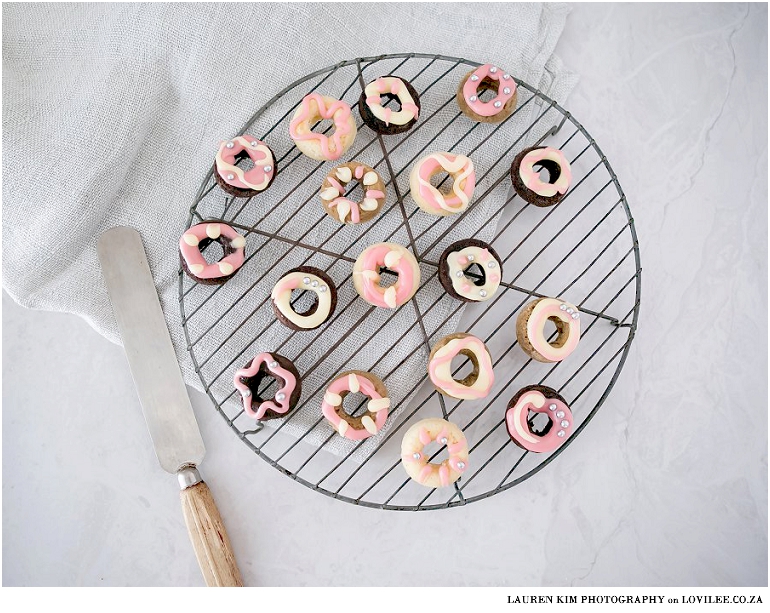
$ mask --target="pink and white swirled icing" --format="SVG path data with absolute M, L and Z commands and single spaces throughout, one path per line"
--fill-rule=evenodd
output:
M 458 399 L 473 400 L 487 397 L 494 383 L 494 376 L 493 367 L 490 355 L 483 341 L 472 335 L 467 335 L 461 338 L 453 338 L 437 350 L 429 361 L 428 370 L 431 381 L 448 395 Z M 461 384 L 452 377 L 452 360 L 463 351 L 472 352 L 478 363 L 478 375 L 473 384 L 469 386 Z
M 387 419 L 390 402 L 389 398 L 380 394 L 372 381 L 368 378 L 351 372 L 343 375 L 335 379 L 326 390 L 322 404 L 322 413 L 329 422 L 340 435 L 351 440 L 363 440 L 377 433 L 384 425 Z M 370 398 L 367 404 L 368 413 L 361 418 L 362 430 L 353 426 L 345 419 L 338 414 L 343 400 L 342 396 L 344 392 L 356 393 L 360 392 Z
M 294 141 L 317 140 L 320 148 L 325 158 L 331 160 L 337 160 L 345 150 L 341 140 L 351 132 L 349 120 L 351 116 L 351 107 L 343 101 L 335 100 L 329 104 L 324 96 L 316 93 L 312 93 L 304 97 L 297 112 L 290 123 L 290 136 Z M 316 117 L 334 121 L 334 131 L 330 137 L 324 134 L 311 131 L 310 120 Z
M 216 156 L 216 171 L 223 181 L 234 187 L 258 191 L 264 190 L 270 183 L 274 174 L 274 159 L 271 151 L 264 142 L 260 141 L 249 135 L 243 135 L 228 141 L 222 141 Z M 245 171 L 235 165 L 237 155 L 245 151 L 254 164 L 252 169 Z
M 549 147 L 542 147 L 533 150 L 526 154 L 522 159 L 519 170 L 520 179 L 528 189 L 544 197 L 551 197 L 557 194 L 565 195 L 571 183 L 572 177 L 570 164 L 561 150 Z M 542 180 L 534 167 L 546 160 L 551 161 L 557 164 L 561 170 L 555 182 L 551 183 Z
M 446 487 L 458 479 L 468 469 L 468 446 L 466 438 L 461 430 L 454 424 L 445 420 L 436 418 L 429 418 L 416 423 L 406 432 L 402 440 L 401 453 L 402 462 L 408 474 L 418 483 L 431 487 Z M 439 464 L 429 462 L 424 448 L 432 442 L 447 446 L 449 457 Z
M 330 207 L 336 210 L 340 222 L 347 223 L 359 223 L 361 219 L 361 211 L 374 211 L 384 202 L 385 192 L 370 188 L 381 180 L 379 176 L 374 170 L 366 171 L 365 166 L 358 164 L 353 171 L 347 166 L 340 166 L 336 168 L 326 178 L 330 186 L 322 190 L 320 195 L 323 200 L 328 202 Z M 346 191 L 345 187 L 354 177 L 357 181 L 361 182 L 365 189 L 364 199 L 359 203 L 344 197 Z M 350 219 L 346 221 L 349 213 Z
M 290 371 L 280 366 L 279 362 L 270 353 L 264 352 L 257 355 L 251 362 L 247 368 L 239 369 L 234 376 L 234 385 L 241 394 L 245 413 L 255 419 L 263 419 L 268 410 L 281 414 L 287 413 L 290 408 L 290 399 L 296 388 L 297 381 L 295 375 Z M 266 400 L 260 403 L 255 412 L 253 408 L 253 399 L 251 390 L 241 379 L 249 379 L 257 375 L 262 364 L 266 364 L 267 368 L 276 378 L 280 378 L 284 383 L 272 400 Z
M 192 227 L 185 231 L 179 241 L 180 252 L 187 265 L 188 270 L 196 277 L 202 279 L 213 279 L 231 275 L 245 262 L 244 252 L 245 238 L 228 225 L 220 222 L 203 222 Z M 207 238 L 214 240 L 227 240 L 236 251 L 216 262 L 208 265 L 199 248 L 199 243 Z
M 361 289 L 361 295 L 368 302 L 376 306 L 388 308 L 396 308 L 407 302 L 414 294 L 419 285 L 420 277 L 420 270 L 413 255 L 402 246 L 391 243 L 379 243 L 369 247 L 361 253 L 354 267 L 354 275 L 358 276 Z M 385 289 L 379 285 L 380 277 L 379 270 L 384 267 L 398 274 L 397 282 Z
M 415 169 L 417 187 L 420 199 L 430 208 L 443 214 L 452 214 L 462 212 L 467 208 L 475 188 L 475 170 L 472 160 L 466 156 L 444 152 L 437 152 L 429 155 L 419 161 Z M 453 178 L 450 194 L 444 194 L 430 183 L 431 175 L 441 171 L 447 172 Z
M 322 278 L 309 272 L 303 271 L 292 271 L 281 277 L 272 290 L 271 297 L 281 314 L 298 327 L 304 329 L 315 329 L 324 323 L 331 314 L 332 301 L 330 289 Z M 317 304 L 314 312 L 306 315 L 298 314 L 291 304 L 292 292 L 297 289 L 311 291 L 316 294 Z
M 527 338 L 534 349 L 550 362 L 557 362 L 563 360 L 572 353 L 577 346 L 580 338 L 580 328 L 579 311 L 576 306 L 561 300 L 552 298 L 545 298 L 539 300 L 530 314 L 526 325 Z M 548 342 L 544 329 L 547 321 L 552 318 L 560 319 L 567 327 L 567 339 L 561 347 L 557 347 Z
M 477 68 L 466 80 L 463 86 L 463 97 L 470 109 L 478 115 L 486 117 L 490 117 L 500 113 L 507 102 L 515 95 L 517 87 L 515 81 L 510 74 L 504 72 L 496 66 L 486 64 Z M 479 98 L 478 91 L 479 86 L 486 77 L 498 81 L 498 89 L 497 94 L 492 100 L 484 102 Z
M 505 418 L 508 431 L 511 437 L 524 448 L 530 451 L 538 453 L 545 453 L 553 451 L 562 445 L 572 432 L 573 428 L 573 418 L 570 408 L 561 400 L 554 398 L 546 398 L 539 390 L 529 390 L 522 394 L 513 407 L 507 409 Z M 527 421 L 530 410 L 536 413 L 546 414 L 551 422 L 551 426 L 544 435 L 537 435 L 532 432 Z
M 374 116 L 386 124 L 403 125 L 418 118 L 419 109 L 404 82 L 396 77 L 379 77 L 365 87 L 366 104 Z M 401 108 L 398 112 L 382 106 L 381 94 L 394 94 L 398 99 Z
M 447 254 L 447 263 L 454 291 L 459 295 L 474 301 L 485 301 L 490 299 L 496 292 L 500 285 L 501 280 L 500 271 L 500 264 L 488 249 L 476 246 L 469 246 L 457 251 Z M 464 275 L 464 271 L 475 262 L 484 269 L 484 285 L 477 285 Z

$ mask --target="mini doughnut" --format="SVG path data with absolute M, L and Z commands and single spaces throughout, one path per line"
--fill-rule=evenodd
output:
M 216 181 L 223 190 L 232 195 L 239 197 L 251 197 L 266 189 L 272 184 L 276 171 L 275 157 L 272 151 L 264 142 L 260 141 L 249 135 L 243 135 L 228 141 L 222 141 L 215 159 L 215 169 L 214 176 Z M 238 160 L 250 158 L 254 165 L 250 170 L 245 171 L 236 165 Z
M 579 312 L 576 306 L 558 299 L 550 298 L 541 298 L 533 301 L 526 305 L 517 318 L 516 330 L 518 342 L 523 350 L 535 360 L 547 363 L 558 362 L 566 358 L 577 346 L 580 336 Z M 556 326 L 558 334 L 554 341 L 549 342 L 545 335 L 544 328 L 548 320 L 552 321 Z
M 421 159 L 415 164 L 410 173 L 410 190 L 413 198 L 419 207 L 429 213 L 441 216 L 446 216 L 462 212 L 467 208 L 475 188 L 475 172 L 473 162 L 466 156 L 444 152 L 435 152 Z M 447 191 L 441 191 L 430 183 L 431 177 L 443 172 L 448 173 L 452 180 L 451 188 Z
M 377 215 L 385 202 L 385 186 L 379 174 L 372 168 L 364 164 L 356 162 L 351 162 L 334 167 L 326 177 L 321 187 L 320 196 L 325 210 L 332 218 L 343 223 L 353 224 L 367 222 Z M 345 197 L 346 189 L 349 183 L 354 180 L 359 182 L 365 191 L 363 201 L 355 202 Z
M 416 260 L 412 253 L 402 246 L 392 243 L 379 243 L 370 246 L 359 255 L 353 267 L 353 280 L 355 289 L 362 298 L 373 305 L 386 308 L 396 308 L 402 305 L 412 298 L 419 287 L 420 281 L 420 269 Z M 380 287 L 380 274 L 384 268 L 399 275 L 396 283 L 386 288 Z
M 444 250 L 439 261 L 439 279 L 448 294 L 457 299 L 468 302 L 476 302 L 489 300 L 497 291 L 500 285 L 502 274 L 502 261 L 497 253 L 488 243 L 475 239 L 463 239 L 452 244 Z M 477 272 L 477 276 L 473 278 L 466 276 L 466 272 Z
M 542 207 L 556 205 L 565 195 L 571 183 L 572 178 L 570 164 L 561 150 L 541 146 L 525 149 L 516 156 L 511 167 L 511 179 L 517 194 L 527 202 Z M 546 169 L 549 175 L 549 182 L 542 181 L 538 175 L 541 168 Z
M 382 134 L 397 134 L 407 131 L 416 123 L 420 108 L 419 96 L 410 83 L 398 77 L 390 75 L 384 77 L 380 77 L 368 84 L 363 91 L 359 100 L 359 112 L 365 124 L 375 131 Z M 396 99 L 400 106 L 399 110 L 395 111 L 383 105 L 383 97 L 387 101 Z
M 489 64 L 485 64 L 468 73 L 460 83 L 457 92 L 457 101 L 462 112 L 475 121 L 489 123 L 498 123 L 509 117 L 516 107 L 517 99 L 517 86 L 515 80 L 501 69 Z M 491 100 L 487 102 L 481 101 L 480 94 L 487 90 L 495 90 L 497 95 Z
M 352 115 L 350 106 L 344 102 L 333 98 L 314 93 L 305 96 L 290 123 L 290 135 L 299 150 L 310 158 L 321 161 L 339 159 L 354 141 L 357 132 L 356 123 Z M 325 119 L 334 121 L 334 130 L 331 137 L 311 130 L 315 123 Z
M 491 357 L 485 344 L 475 336 L 465 333 L 455 333 L 445 337 L 433 346 L 429 357 L 428 370 L 430 378 L 437 390 L 443 394 L 457 399 L 474 400 L 486 397 L 489 393 L 494 383 L 493 367 Z M 463 355 L 469 358 L 473 367 L 473 371 L 461 380 L 454 379 L 452 375 L 452 360 L 459 355 Z
M 218 220 L 209 220 L 193 226 L 186 231 L 179 240 L 180 260 L 183 269 L 191 279 L 199 283 L 207 285 L 222 284 L 234 275 L 245 261 L 245 238 L 228 225 Z M 223 250 L 223 257 L 217 262 L 208 265 L 201 252 L 214 241 L 218 242 Z
M 465 435 L 455 424 L 439 418 L 428 418 L 420 421 L 412 425 L 403 436 L 401 447 L 401 455 L 402 463 L 408 475 L 419 484 L 432 488 L 445 487 L 453 483 L 467 470 L 469 453 L 467 441 Z M 434 441 L 446 446 L 450 457 L 439 464 L 429 463 L 423 447 Z
M 571 411 L 566 402 L 556 391 L 548 387 L 540 385 L 531 385 L 525 387 L 515 394 L 508 404 L 505 415 L 506 426 L 509 434 L 514 443 L 523 449 L 537 453 L 545 453 L 553 451 L 562 445 L 573 431 L 573 417 Z M 550 421 L 540 433 L 533 432 L 528 420 L 530 411 L 547 415 Z
M 390 403 L 385 386 L 379 378 L 371 373 L 359 371 L 348 371 L 339 375 L 334 379 L 326 390 L 322 404 L 323 415 L 339 434 L 348 439 L 357 441 L 365 439 L 377 433 L 383 426 L 387 419 Z M 347 414 L 342 406 L 343 400 L 348 393 L 358 393 L 358 391 L 370 398 L 367 404 L 367 411 L 365 415 L 357 417 Z
M 333 280 L 323 271 L 317 268 L 309 266 L 301 266 L 293 269 L 280 278 L 274 287 L 271 294 L 272 303 L 277 319 L 288 327 L 299 331 L 316 329 L 330 318 L 336 307 L 337 297 L 336 290 Z M 308 310 L 298 314 L 292 304 L 292 292 L 297 289 L 310 291 L 315 293 L 315 300 Z
M 282 417 L 295 408 L 301 396 L 301 378 L 294 364 L 289 360 L 281 355 L 264 352 L 257 355 L 242 368 L 237 371 L 234 376 L 234 384 L 242 398 L 244 411 L 249 416 L 258 420 L 267 420 Z M 259 396 L 259 389 L 266 376 L 275 379 L 280 387 L 272 399 L 264 399 Z

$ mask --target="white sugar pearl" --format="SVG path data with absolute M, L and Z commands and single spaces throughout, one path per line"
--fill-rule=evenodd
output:
M 511 89 L 507 87 L 503 89 L 503 93 L 506 95 L 509 95 L 511 93 Z
M 557 405 L 555 404 L 551 404 L 550 403 L 549 408 L 551 411 L 555 411 L 557 407 Z
M 247 390 L 242 391 L 242 396 L 245 397 L 249 397 L 251 396 L 251 392 L 249 389 L 245 389 Z
M 474 95 L 469 98 L 470 103 L 471 102 L 474 102 L 478 100 L 477 96 Z
M 228 142 L 226 145 L 226 146 L 228 149 L 232 149 L 234 147 L 234 143 L 232 142 Z
M 442 437 L 440 440 L 441 443 L 445 445 L 447 444 L 448 440 L 446 437 Z
M 470 253 L 467 257 L 467 260 L 472 262 L 473 261 L 475 260 L 475 256 L 471 254 Z
M 471 74 L 470 80 L 476 82 L 474 81 L 478 81 L 479 78 L 478 75 L 473 74 L 472 76 Z
M 560 424 L 562 428 L 566 428 L 570 426 L 569 421 L 565 420 L 562 420 Z
M 255 140 L 256 141 L 251 141 L 250 145 L 253 147 L 257 147 L 258 146 L 258 142 Z
M 266 173 L 270 173 L 272 171 L 272 167 L 269 165 L 267 165 L 263 167 L 263 171 Z
M 556 417 L 560 419 L 564 417 L 565 415 L 564 411 L 559 411 L 557 412 L 556 413 Z
M 321 291 L 322 293 L 327 291 L 327 287 L 325 286 L 321 286 L 318 288 L 320 293 Z
M 566 311 L 567 314 L 571 314 L 574 313 L 574 309 L 570 308 L 567 308 Z
M 500 108 L 502 106 L 502 102 L 498 101 L 497 100 L 494 104 L 495 109 L 496 108 Z
M 567 310 L 567 306 L 565 304 L 561 304 L 559 308 L 563 311 Z
M 319 283 L 317 280 L 314 280 L 311 282 L 311 286 L 315 288 L 316 287 L 318 287 Z
M 578 319 L 579 317 L 579 313 L 575 312 L 576 313 L 573 313 L 571 317 L 574 319 Z
M 286 396 L 283 392 L 279 392 L 275 397 L 279 402 L 285 400 Z
M 495 73 L 497 72 L 497 67 L 492 66 L 491 68 L 490 66 L 489 72 L 494 74 Z
M 482 297 L 486 297 L 487 295 L 487 291 L 482 289 L 482 290 L 479 291 L 479 295 Z
M 278 362 L 276 361 L 272 361 L 267 365 L 271 368 L 275 368 L 278 366 Z
M 457 466 L 460 470 L 464 469 L 466 465 L 465 463 L 461 461 L 462 462 L 457 462 Z
M 557 436 L 561 438 L 565 437 L 566 434 L 564 430 L 560 430 L 557 432 Z
M 487 265 L 488 268 L 495 268 L 496 266 L 496 261 L 492 260 L 490 260 Z
M 232 174 L 228 174 L 227 177 L 228 180 L 233 180 L 235 179 L 235 175 L 231 173 Z
M 311 281 L 309 277 L 305 277 L 304 279 L 303 277 L 303 284 L 308 285 L 309 285 Z
M 506 73 L 507 74 L 504 74 L 502 78 L 505 80 L 509 80 L 510 78 L 510 74 Z
M 419 452 L 415 452 L 412 456 L 414 460 L 418 460 L 421 459 L 422 456 L 421 455 Z
M 463 271 L 459 270 L 457 272 L 456 270 L 455 276 L 459 278 L 463 277 L 464 274 Z

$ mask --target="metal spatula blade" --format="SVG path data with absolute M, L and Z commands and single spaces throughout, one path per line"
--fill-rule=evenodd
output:
M 241 586 L 242 582 L 223 523 L 210 492 L 196 468 L 205 455 L 205 448 L 180 370 L 139 233 L 132 228 L 117 227 L 106 231 L 98 238 L 97 251 L 106 285 L 155 452 L 163 469 L 177 476 L 182 489 L 181 498 L 186 524 L 200 567 L 209 586 Z

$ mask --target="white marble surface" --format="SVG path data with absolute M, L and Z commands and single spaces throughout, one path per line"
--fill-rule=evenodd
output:
M 767 52 L 766 5 L 580 5 L 572 12 L 557 52 L 582 78 L 566 105 L 599 142 L 617 172 L 631 204 L 640 238 L 644 273 L 640 327 L 625 369 L 605 406 L 568 452 L 538 475 L 504 494 L 460 509 L 430 513 L 395 513 L 359 508 L 323 497 L 282 476 L 237 442 L 203 394 L 190 393 L 209 453 L 202 468 L 224 515 L 246 582 L 251 585 L 668 585 L 719 586 L 767 585 Z M 24 311 L 3 297 L 3 585 L 201 585 L 201 580 L 182 522 L 174 479 L 157 467 L 122 352 L 72 315 Z

